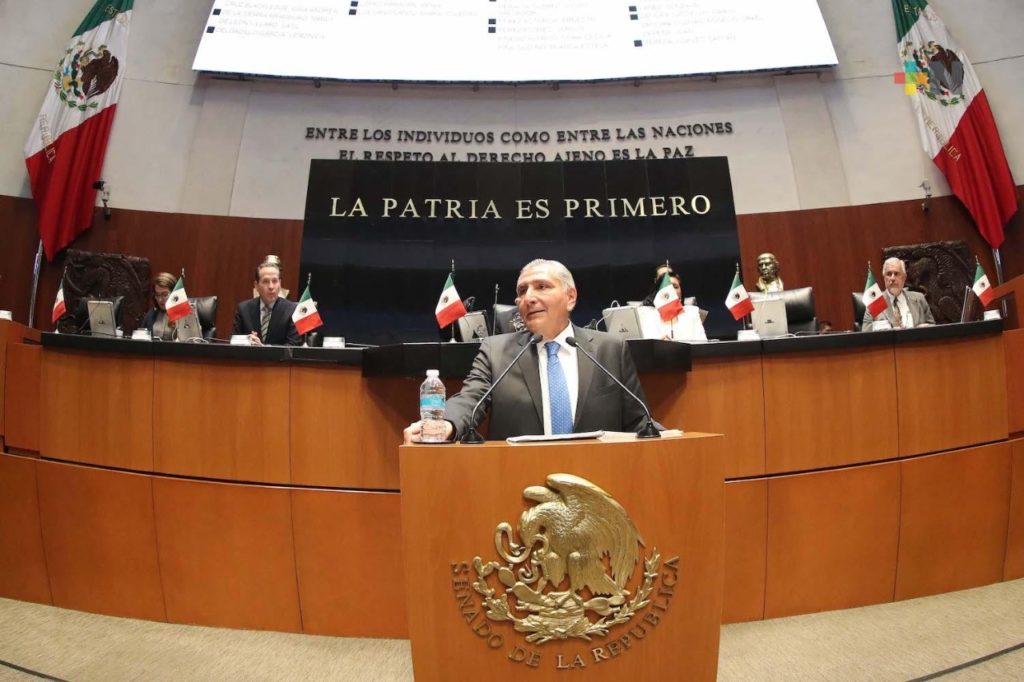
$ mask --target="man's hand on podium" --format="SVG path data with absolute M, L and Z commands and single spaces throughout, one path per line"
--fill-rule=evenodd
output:
M 421 420 L 412 423 L 404 429 L 403 434 L 405 445 L 421 442 L 422 436 L 423 422 Z M 454 428 L 451 422 L 445 420 L 444 425 L 444 441 L 451 441 L 454 433 Z

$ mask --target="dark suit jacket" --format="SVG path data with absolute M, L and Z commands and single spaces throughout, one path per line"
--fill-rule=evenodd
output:
M 272 310 L 267 337 L 262 343 L 272 345 L 301 345 L 302 340 L 291 318 L 297 304 L 282 298 L 278 298 Z M 259 297 L 240 302 L 236 308 L 232 333 L 233 335 L 256 333 L 260 333 L 260 301 Z
M 489 406 L 490 411 L 489 438 L 495 440 L 520 435 L 543 434 L 543 406 L 536 344 L 526 352 L 488 398 L 487 402 L 478 412 L 474 424 L 470 424 L 471 411 L 476 403 L 529 339 L 529 332 L 490 336 L 484 339 L 461 391 L 449 399 L 446 406 L 446 418 L 455 425 L 454 439 L 458 438 L 480 422 Z M 581 432 L 598 430 L 635 431 L 642 425 L 646 417 L 644 410 L 581 352 L 577 351 L 579 382 L 574 431 Z M 573 326 L 573 333 L 579 344 L 587 349 L 641 399 L 645 399 L 627 344 L 618 336 Z

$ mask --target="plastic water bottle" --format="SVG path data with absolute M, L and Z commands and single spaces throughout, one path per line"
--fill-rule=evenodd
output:
M 445 442 L 446 421 L 444 417 L 446 393 L 444 384 L 439 378 L 439 372 L 435 369 L 427 369 L 426 378 L 420 387 L 420 417 L 422 421 L 421 441 L 429 443 Z

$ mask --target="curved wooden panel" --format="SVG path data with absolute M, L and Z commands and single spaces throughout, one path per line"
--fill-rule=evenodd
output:
M 1003 580 L 1009 580 L 1024 577 L 1024 439 L 1019 439 L 1012 442 L 1012 463 L 1011 496 L 1008 527 L 1006 556 L 1003 576 Z
M 461 677 L 497 680 L 562 680 L 567 671 L 558 669 L 558 656 L 566 667 L 579 655 L 587 680 L 619 680 L 637 677 L 697 680 L 715 679 L 721 618 L 722 534 L 724 438 L 705 434 L 688 434 L 685 438 L 615 443 L 581 442 L 522 446 L 496 442 L 483 446 L 401 447 L 403 542 L 410 631 L 416 680 L 451 680 L 452 662 L 457 656 Z M 625 508 L 645 541 L 645 553 L 658 549 L 662 558 L 658 587 L 652 597 L 660 606 L 641 613 L 656 618 L 657 626 L 637 618 L 590 642 L 569 640 L 533 646 L 508 623 L 488 622 L 469 583 L 476 577 L 472 565 L 475 556 L 496 560 L 495 526 L 505 520 L 515 525 L 526 505 L 522 493 L 528 486 L 543 485 L 549 473 L 574 473 L 603 488 Z M 540 655 L 537 668 L 526 671 L 523 664 L 509 660 L 517 647 Z M 626 648 L 618 638 L 644 622 L 649 624 Z M 595 665 L 594 648 L 600 647 L 606 659 Z M 677 556 L 679 570 L 670 570 L 666 564 Z M 500 636 L 500 644 L 475 630 Z M 460 608 L 459 590 L 468 595 Z M 614 643 L 617 656 L 607 653 Z
M 42 347 L 9 342 L 6 349 L 7 365 L 4 396 L 5 407 L 4 412 L 5 426 L 4 441 L 7 447 L 36 452 L 40 451 L 41 441 L 41 404 L 40 388 Z
M 1003 333 L 1003 339 L 1005 354 L 1005 370 L 1007 394 L 1007 415 L 1008 433 L 1024 432 L 1024 329 L 1015 329 Z
M 160 567 L 166 596 L 168 621 L 228 627 L 300 632 L 302 628 L 297 590 L 289 490 L 282 488 L 204 482 L 154 477 L 153 484 Z
M 83 466 L 41 461 L 37 465 L 41 525 L 54 605 L 91 612 L 161 621 L 166 619 L 158 565 L 151 478 L 145 475 L 115 472 Z
M 47 349 L 42 359 L 42 409 L 46 415 L 60 415 L 43 423 L 41 433 L 41 452 L 45 457 L 144 471 L 153 470 L 153 367 L 151 358 Z
M 892 347 L 838 351 L 764 355 L 764 391 L 766 434 L 766 468 L 769 473 L 809 470 L 892 458 L 897 454 L 897 402 L 884 399 L 897 394 Z
M 291 366 L 291 479 L 295 484 L 355 488 L 398 490 L 398 463 L 397 446 L 401 441 L 401 429 L 417 418 L 418 380 L 397 378 L 363 379 L 360 367 Z
M 660 422 L 671 428 L 683 428 L 724 434 L 726 438 L 726 478 L 762 475 L 765 471 L 765 407 L 762 386 L 762 364 L 761 355 L 751 357 L 703 358 L 695 360 L 691 372 L 684 375 L 675 373 L 642 375 L 642 381 L 651 411 Z
M 1002 579 L 1007 537 L 1010 491 L 1010 444 L 1000 443 L 956 452 L 917 458 L 902 462 L 902 490 L 899 558 L 895 598 L 899 600 L 963 589 L 997 582 Z
M 1005 354 L 1001 335 L 995 335 L 926 343 L 896 345 L 896 367 L 901 409 L 899 417 L 899 451 L 901 456 L 939 451 L 1002 439 L 1007 437 L 1007 397 L 1004 388 L 1007 384 Z
M 408 638 L 401 542 L 400 496 L 396 493 L 300 490 L 291 490 L 291 499 L 295 540 L 295 552 L 303 631 L 312 634 L 355 637 Z
M 765 598 L 765 617 L 769 618 L 888 602 L 892 600 L 896 574 L 900 505 L 900 479 L 899 462 L 780 477 L 768 480 L 768 541 Z
M 725 558 L 722 623 L 730 623 L 764 619 L 767 544 L 768 480 L 751 480 L 725 483 L 725 509 Z
M 273 483 L 288 483 L 290 479 L 289 456 L 289 367 L 267 363 L 215 362 L 203 360 L 176 360 L 157 358 L 154 362 L 155 386 L 153 404 L 154 469 L 159 472 L 202 477 Z
M 43 548 L 37 488 L 36 460 L 0 453 L 0 597 L 50 604 L 52 600 L 47 573 L 47 565 Z
M 0 320 L 0 436 L 3 436 L 5 427 L 4 420 L 5 408 L 4 403 L 5 389 L 6 351 L 9 337 L 12 336 L 12 332 L 13 322 L 5 320 Z

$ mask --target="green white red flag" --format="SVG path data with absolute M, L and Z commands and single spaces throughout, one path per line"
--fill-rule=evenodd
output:
M 867 277 L 862 296 L 863 302 L 866 308 L 873 318 L 876 317 L 887 309 L 888 305 L 888 301 L 877 282 L 869 265 L 867 273 Z
M 731 286 L 730 291 L 725 301 L 725 304 L 736 321 L 739 320 L 753 312 L 754 308 L 753 304 L 740 278 L 738 267 Z
M 442 292 L 435 309 L 435 314 L 439 327 L 444 328 L 467 314 L 466 309 L 454 285 L 453 276 L 449 274 Z
M 61 317 L 65 314 L 66 308 L 64 290 L 64 279 L 62 275 L 56 296 L 52 312 L 52 323 L 56 324 Z
M 979 299 L 984 307 L 987 307 L 994 297 L 994 294 L 990 282 L 979 261 L 976 260 L 976 268 L 972 290 Z
M 165 309 L 167 316 L 170 321 L 175 321 L 187 315 L 192 311 L 184 285 L 184 274 L 177 281 L 167 300 Z
M 663 321 L 668 321 L 673 319 L 679 315 L 683 309 L 682 303 L 671 281 L 667 272 L 662 277 L 658 290 L 655 296 L 654 303 Z
M 988 101 L 972 66 L 927 0 L 892 0 L 898 39 L 897 48 L 909 84 L 913 75 L 914 88 L 908 88 L 919 125 L 921 140 L 925 151 L 946 177 L 952 190 L 968 209 L 981 234 L 992 248 L 998 248 L 1004 240 L 1004 227 L 1018 209 L 1016 189 Z
M 307 286 L 298 303 L 292 315 L 292 320 L 299 334 L 304 335 L 324 325 L 318 312 L 316 300 L 312 300 L 309 283 Z
M 85 17 L 70 40 L 53 73 L 39 115 L 25 146 L 25 159 L 33 197 L 38 211 L 38 228 L 48 260 L 91 225 L 96 195 L 95 184 L 100 178 L 108 140 L 121 89 L 126 62 L 129 27 L 133 0 L 99 0 Z

